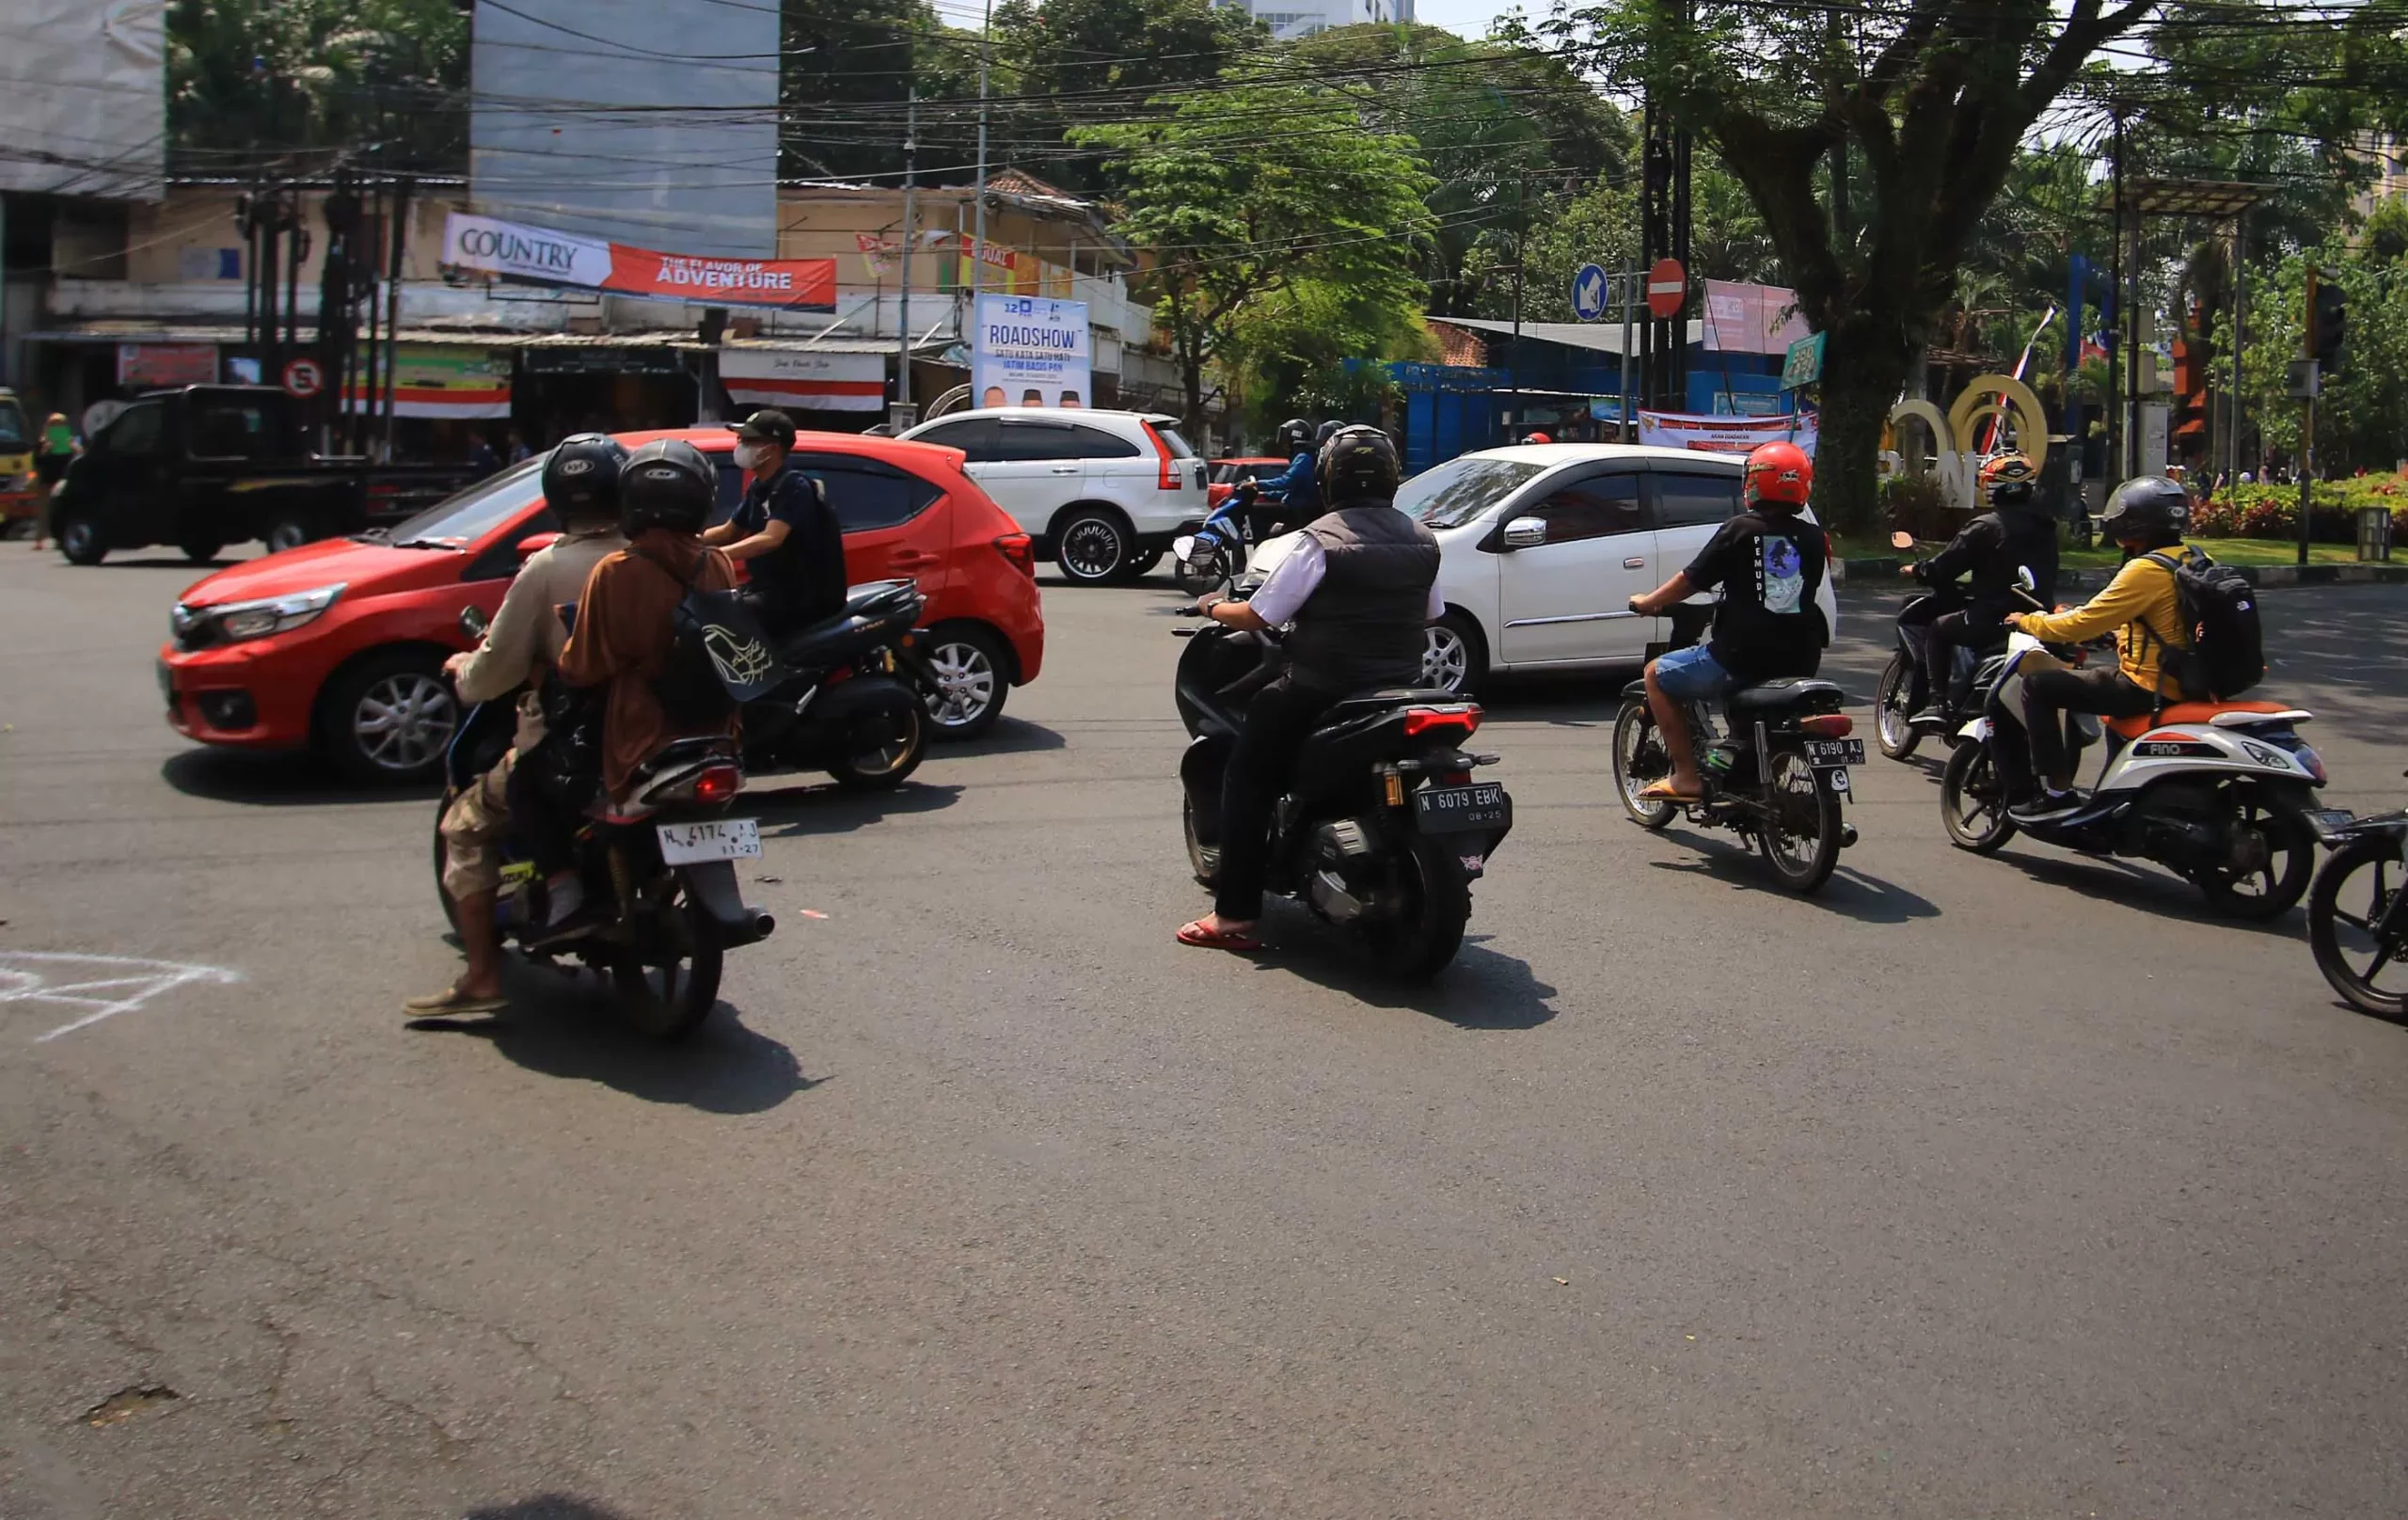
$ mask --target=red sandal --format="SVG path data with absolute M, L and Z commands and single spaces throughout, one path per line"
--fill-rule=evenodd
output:
M 1193 946 L 1240 952 L 1255 951 L 1262 948 L 1261 942 L 1250 934 L 1241 931 L 1222 931 L 1211 929 L 1200 919 L 1182 926 L 1175 934 L 1179 942 Z

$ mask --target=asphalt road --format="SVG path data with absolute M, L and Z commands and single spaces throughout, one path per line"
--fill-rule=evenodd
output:
M 1168 588 L 1049 593 L 1050 667 L 988 744 L 934 759 L 901 795 L 866 801 L 782 782 L 753 799 L 769 842 L 750 889 L 782 919 L 772 942 L 731 956 L 721 1011 L 692 1046 L 663 1052 L 612 1031 L 592 990 L 523 970 L 514 1017 L 486 1034 L 405 1031 L 398 1003 L 452 974 L 426 861 L 431 799 L 344 794 L 308 764 L 193 752 L 162 724 L 150 662 L 187 569 L 162 560 L 76 570 L 6 545 L 0 580 L 0 1508 L 1 1516 L 2396 1516 L 2408 1509 L 2408 1037 L 2340 1008 L 2314 972 L 2298 918 L 2262 929 L 2213 923 L 2172 879 L 2023 845 L 1978 861 L 1944 846 L 1931 769 L 1876 762 L 1858 774 L 1860 845 L 1818 899 L 1777 896 L 1730 837 L 1635 830 L 1608 796 L 1606 686 L 1553 684 L 1505 694 L 1482 733 L 1518 802 L 1458 965 L 1430 990 L 1386 987 L 1292 909 L 1258 963 L 1177 947 L 1169 931 L 1204 906 L 1179 847 Z M 2277 692 L 2312 706 L 2340 806 L 2396 806 L 2408 713 L 2407 587 L 2270 593 Z M 1868 691 L 1887 628 L 1855 598 L 1834 669 Z

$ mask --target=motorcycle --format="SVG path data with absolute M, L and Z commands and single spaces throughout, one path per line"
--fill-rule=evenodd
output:
M 2315 877 L 2308 902 L 2309 939 L 2317 964 L 2330 985 L 2352 1005 L 2373 1016 L 2408 1022 L 2408 809 L 2356 819 L 2344 810 L 2327 810 L 2308 815 L 2321 841 L 2333 850 Z
M 1475 781 L 1473 772 L 1500 758 L 1461 750 L 1481 724 L 1481 708 L 1440 691 L 1401 689 L 1359 694 L 1334 705 L 1301 749 L 1274 817 L 1268 886 L 1274 893 L 1298 900 L 1323 921 L 1353 932 L 1381 968 L 1409 980 L 1432 977 L 1456 956 L 1470 912 L 1470 882 L 1481 878 L 1513 825 L 1512 800 L 1501 783 Z M 1238 631 L 1216 625 L 1173 631 L 1189 639 L 1175 677 L 1175 704 L 1192 739 L 1181 759 L 1182 823 L 1191 869 L 1200 885 L 1214 886 L 1218 871 L 1222 778 L 1243 720 L 1246 701 L 1286 668 L 1278 635 Z M 1275 539 L 1261 547 L 1255 569 L 1266 575 L 1293 539 Z
M 1174 582 L 1184 592 L 1200 593 L 1230 587 L 1245 570 L 1247 510 L 1259 496 L 1259 486 L 1250 479 L 1239 484 L 1191 533 L 1182 533 L 1171 545 Z
M 675 740 L 638 768 L 631 802 L 620 813 L 588 813 L 575 834 L 573 861 L 594 916 L 549 927 L 546 881 L 516 839 L 504 836 L 501 878 L 494 910 L 499 940 L 550 966 L 568 957 L 612 979 L 622 1018 L 637 1031 L 665 1040 L 685 1037 L 702 1024 L 716 1003 L 725 951 L 761 942 L 775 930 L 773 914 L 744 903 L 732 863 L 762 854 L 756 820 L 726 815 L 745 779 L 731 740 L 716 736 Z M 433 856 L 440 899 L 456 929 L 457 907 L 440 886 L 445 851 L 439 821 L 455 797 L 499 761 L 510 745 L 517 718 L 515 701 L 480 703 L 456 733 L 446 755 L 446 791 L 437 814 Z M 597 749 L 597 718 L 587 734 L 560 736 L 574 754 Z M 484 618 L 472 608 L 461 619 L 471 637 L 482 637 Z
M 914 628 L 926 606 L 914 581 L 897 578 L 851 588 L 844 612 L 779 640 L 774 654 L 786 673 L 765 693 L 742 704 L 744 764 L 754 772 L 782 768 L 826 770 L 847 789 L 889 789 L 902 784 L 925 757 L 927 713 L 923 693 L 939 689 L 942 682 L 917 653 Z
M 1643 679 L 1626 686 L 1614 728 L 1612 775 L 1627 815 L 1643 829 L 1661 831 L 1682 811 L 1697 825 L 1733 829 L 1757 847 L 1777 887 L 1796 895 L 1813 894 L 1831 876 L 1841 849 L 1857 842 L 1857 831 L 1842 817 L 1842 800 L 1850 795 L 1847 767 L 1864 764 L 1863 740 L 1852 738 L 1852 720 L 1841 712 L 1843 689 L 1827 680 L 1786 677 L 1736 689 L 1725 695 L 1719 729 L 1704 703 L 1688 703 L 1686 711 L 1705 791 L 1698 802 L 1641 800 L 1638 793 L 1671 772 L 1669 752 L 1647 704 Z M 1683 603 L 1671 610 L 1674 648 L 1695 642 L 1712 620 L 1713 605 Z
M 1981 710 L 1982 696 L 2004 657 L 1999 654 L 1982 655 L 1962 645 L 1951 645 L 1952 679 L 1973 673 L 1963 708 L 1950 698 L 1955 679 L 1932 693 L 1910 628 L 1929 624 L 1941 616 L 1964 610 L 1969 601 L 1963 590 L 1954 585 L 1920 591 L 1909 597 L 1896 617 L 1896 648 L 1878 678 L 1875 699 L 1876 741 L 1885 758 L 1904 762 L 1913 755 L 1925 736 L 1955 735 L 1968 719 Z M 1916 544 L 1912 535 L 1902 530 L 1892 535 L 1893 546 L 1910 551 Z M 1931 713 L 1917 722 L 1917 714 Z
M 2001 746 L 2028 744 L 2022 725 L 2024 680 L 2043 669 L 2069 668 L 2075 652 L 2013 632 L 1999 677 L 1988 689 L 1984 714 L 1965 724 L 1941 778 L 1941 820 L 1953 846 L 1974 853 L 1992 854 L 2020 831 L 2042 842 L 2085 853 L 2149 859 L 2194 882 L 2216 911 L 2240 919 L 2268 921 L 2291 908 L 2307 890 L 2315 854 L 2313 791 L 2327 781 L 2321 759 L 2293 731 L 2312 714 L 2272 702 L 2174 704 L 2152 718 L 2100 720 L 2089 714 L 2067 714 L 2067 748 L 2078 771 L 2084 748 L 2104 738 L 2109 751 L 2101 779 L 2078 812 L 2042 823 L 2021 823 L 2009 817 L 2005 778 L 2029 767 L 2001 767 Z

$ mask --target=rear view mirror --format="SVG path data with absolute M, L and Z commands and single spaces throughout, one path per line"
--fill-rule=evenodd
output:
M 1182 535 L 1172 541 L 1171 551 L 1174 559 L 1182 563 L 1189 562 L 1197 541 L 1194 535 Z
M 1502 543 L 1506 548 L 1513 549 L 1544 546 L 1547 539 L 1547 525 L 1544 518 L 1533 516 L 1516 518 L 1509 522 L 1504 530 Z
M 2027 594 L 2035 592 L 2036 588 L 2036 581 L 2029 566 L 2019 566 L 2016 573 L 2015 581 L 2018 589 Z
M 471 605 L 463 609 L 458 617 L 458 623 L 463 632 L 472 641 L 482 641 L 489 625 L 490 621 L 486 613 L 477 606 Z
M 546 531 L 531 534 L 519 540 L 515 546 L 517 556 L 523 561 L 549 546 L 562 536 L 560 532 Z
M 1893 532 L 1891 536 L 1891 545 L 1896 549 L 1911 551 L 1915 546 L 1917 541 L 1910 532 L 1902 530 Z

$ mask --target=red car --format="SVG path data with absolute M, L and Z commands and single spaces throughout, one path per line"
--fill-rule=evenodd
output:
M 318 749 L 352 778 L 365 782 L 420 783 L 434 779 L 460 713 L 440 667 L 447 655 L 469 646 L 458 617 L 471 604 L 493 614 L 520 562 L 520 540 L 558 528 L 540 497 L 540 455 L 467 489 L 382 536 L 321 541 L 224 569 L 194 584 L 176 606 L 157 667 L 171 725 L 203 743 L 266 750 Z M 1008 688 L 1035 679 L 1042 664 L 1043 628 L 1029 537 L 963 472 L 960 450 L 864 435 L 801 433 L 791 462 L 823 481 L 844 528 L 849 582 L 913 577 L 927 598 L 927 633 L 919 645 L 944 686 L 928 699 L 934 734 L 958 739 L 981 734 L 1001 714 Z M 719 462 L 722 518 L 739 499 L 745 478 L 732 461 L 733 433 L 722 427 L 620 435 L 629 448 L 661 437 L 684 437 Z
M 1251 478 L 1265 481 L 1283 475 L 1290 467 L 1290 460 L 1264 456 L 1252 456 L 1214 459 L 1211 464 L 1207 499 L 1211 508 L 1216 510 L 1234 490 L 1239 482 Z

